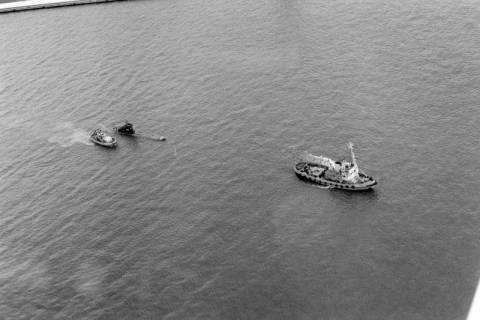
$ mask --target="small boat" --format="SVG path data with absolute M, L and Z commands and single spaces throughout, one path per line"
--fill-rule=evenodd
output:
M 146 135 L 142 133 L 136 132 L 132 124 L 127 121 L 124 122 L 124 123 L 113 127 L 114 132 L 124 135 L 126 135 L 140 137 L 156 141 L 164 141 L 167 139 L 163 136 L 158 136 Z
M 353 144 L 349 143 L 348 147 L 349 147 L 351 155 L 351 162 L 345 160 L 341 161 L 335 161 L 329 158 L 321 156 L 317 156 L 307 153 L 304 161 L 296 163 L 294 167 L 294 171 L 299 178 L 322 186 L 339 189 L 355 191 L 367 190 L 370 189 L 377 184 L 377 181 L 372 177 L 359 170 L 353 150 Z
M 129 135 L 134 135 L 135 133 L 135 129 L 133 128 L 133 124 L 132 124 L 127 121 L 124 122 L 126 123 L 116 126 L 114 126 L 113 129 L 116 132 L 120 134 Z
M 95 143 L 102 146 L 114 148 L 118 145 L 115 138 L 102 131 L 101 129 L 96 129 L 91 133 L 90 138 L 90 140 Z

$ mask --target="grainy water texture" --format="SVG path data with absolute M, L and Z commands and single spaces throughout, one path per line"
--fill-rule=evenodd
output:
M 0 319 L 216 319 L 449 320 L 466 318 L 480 271 L 479 207 L 480 203 L 480 2 L 471 1 L 195 0 L 142 0 L 5 14 L 0 19 Z M 360 167 L 380 181 L 374 192 L 357 193 L 320 189 L 299 180 L 291 169 L 304 150 L 336 158 L 348 157 L 346 142 L 354 142 Z M 119 136 L 116 151 L 89 143 L 88 131 L 95 128 L 108 129 L 123 118 L 132 121 L 141 135 L 135 138 Z M 156 139 L 166 135 L 166 143 Z

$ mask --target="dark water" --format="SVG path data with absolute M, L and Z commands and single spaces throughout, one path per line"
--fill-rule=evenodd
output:
M 479 207 L 480 165 L 480 4 L 473 1 L 293 1 L 279 0 L 256 1 L 143 0 L 0 15 L 0 247 L 0 314 L 2 319 L 466 319 L 480 271 Z M 304 150 L 337 158 L 347 156 L 346 141 L 355 142 L 360 167 L 380 180 L 377 191 L 357 194 L 316 188 L 297 179 L 291 167 Z M 118 137 L 119 149 L 110 150 L 90 144 L 87 132 L 97 126 L 106 129 L 123 118 L 131 120 L 144 135 L 138 138 Z M 161 135 L 168 137 L 166 142 L 155 141 Z

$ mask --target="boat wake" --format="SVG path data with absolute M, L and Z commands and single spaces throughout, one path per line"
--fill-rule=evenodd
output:
M 86 130 L 78 128 L 75 128 L 73 122 L 63 122 L 55 125 L 51 127 L 51 131 L 49 133 L 50 137 L 47 139 L 51 143 L 56 143 L 65 148 L 73 145 L 77 143 L 87 145 L 93 145 L 89 138 L 89 132 Z

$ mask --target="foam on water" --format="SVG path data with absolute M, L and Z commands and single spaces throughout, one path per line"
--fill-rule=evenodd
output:
M 46 128 L 45 133 L 49 135 L 48 142 L 58 144 L 62 147 L 66 148 L 76 144 L 93 145 L 89 138 L 90 134 L 87 130 L 80 128 L 75 127 L 72 122 L 62 122 L 54 125 L 50 128 Z

